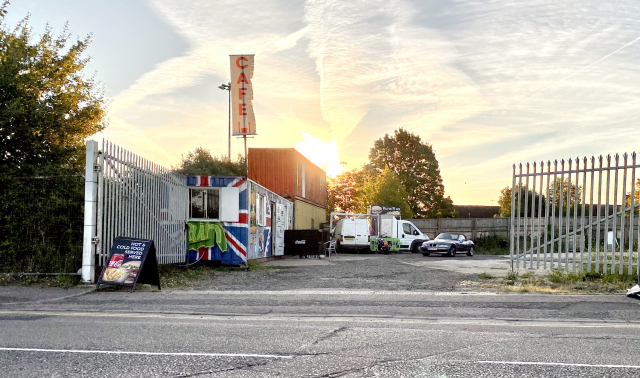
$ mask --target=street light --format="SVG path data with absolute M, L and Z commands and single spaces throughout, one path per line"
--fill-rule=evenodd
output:
M 221 84 L 218 88 L 222 90 L 227 90 L 229 93 L 229 118 L 228 123 L 229 127 L 228 134 L 228 158 L 230 162 L 231 160 L 231 141 L 230 143 L 231 137 L 231 84 L 230 82 L 227 84 Z

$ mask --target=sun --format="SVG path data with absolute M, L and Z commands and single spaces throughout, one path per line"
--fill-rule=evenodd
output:
M 335 176 L 342 173 L 342 168 L 337 147 L 334 140 L 332 138 L 328 143 L 307 133 L 302 133 L 305 140 L 298 143 L 295 148 L 299 152 L 315 164 L 324 170 L 328 176 Z

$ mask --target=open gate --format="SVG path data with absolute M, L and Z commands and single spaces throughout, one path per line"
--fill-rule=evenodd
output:
M 87 142 L 87 180 L 85 197 L 94 197 L 94 203 L 85 199 L 85 244 L 83 256 L 83 280 L 93 282 L 95 272 L 88 272 L 91 265 L 104 266 L 108 260 L 110 248 L 116 236 L 120 236 L 155 240 L 159 264 L 178 263 L 186 261 L 187 237 L 186 228 L 188 213 L 188 193 L 186 177 L 172 173 L 167 169 L 145 159 L 107 141 L 103 140 L 100 149 L 94 141 Z M 86 247 L 90 232 L 91 247 Z M 92 161 L 93 172 L 89 172 Z M 93 253 L 96 260 L 91 259 Z
M 602 156 L 564 161 L 544 162 L 530 164 L 526 162 L 524 173 L 522 164 L 513 166 L 513 182 L 511 195 L 510 244 L 510 257 L 512 269 L 526 268 L 531 269 L 555 269 L 607 273 L 631 274 L 638 269 L 638 242 L 640 230 L 638 226 L 638 200 L 640 181 L 636 182 L 636 170 L 639 166 L 635 154 L 628 155 Z

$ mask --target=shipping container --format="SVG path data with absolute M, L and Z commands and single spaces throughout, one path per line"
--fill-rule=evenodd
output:
M 224 265 L 243 265 L 247 260 L 284 255 L 284 231 L 293 228 L 293 203 L 281 196 L 251 180 L 241 177 L 205 176 L 187 176 L 187 185 L 189 189 L 189 205 L 188 240 L 189 260 L 204 260 L 219 261 Z
M 293 148 L 249 148 L 248 153 L 248 177 L 268 189 L 292 200 L 299 198 L 324 209 L 327 201 L 327 192 L 326 173 L 299 152 Z

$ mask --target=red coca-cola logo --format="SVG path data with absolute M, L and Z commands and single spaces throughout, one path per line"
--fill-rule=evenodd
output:
M 124 254 L 113 254 L 109 262 L 108 267 L 109 268 L 113 268 L 117 269 L 120 268 L 123 263 L 124 258 Z

